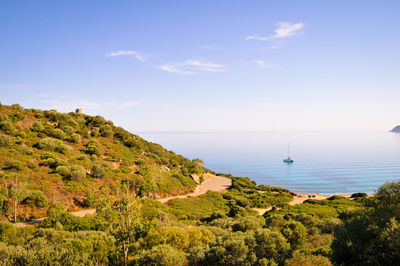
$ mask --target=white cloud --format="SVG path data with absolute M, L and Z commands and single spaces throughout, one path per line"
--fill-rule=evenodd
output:
M 124 56 L 133 56 L 138 60 L 142 62 L 145 62 L 145 60 L 143 56 L 138 52 L 134 51 L 115 51 L 117 52 L 112 52 L 106 55 L 106 57 Z
M 300 30 L 304 27 L 304 24 L 302 23 L 278 22 L 280 23 L 277 23 L 278 28 L 276 30 L 275 28 L 275 33 L 273 36 L 267 37 L 260 36 L 254 35 L 248 36 L 244 39 L 249 40 L 258 40 L 265 41 L 273 39 L 285 38 L 293 36 L 298 35 Z
M 299 30 L 303 28 L 304 24 L 302 23 L 294 23 L 284 22 L 280 22 L 278 23 L 278 27 L 275 31 L 275 35 L 271 38 L 283 38 L 292 36 L 297 35 Z
M 267 64 L 264 60 L 254 60 L 249 63 L 255 64 L 259 67 L 261 68 L 270 69 L 275 69 L 279 68 L 278 66 L 274 65 Z
M 217 51 L 221 51 L 221 49 L 214 46 L 206 46 L 208 45 L 200 47 L 203 49 Z
M 252 35 L 250 36 L 245 37 L 246 40 L 258 40 L 265 41 L 271 39 L 270 37 L 264 37 Z
M 158 67 L 163 70 L 168 72 L 175 73 L 183 75 L 194 75 L 199 73 L 200 72 L 224 72 L 226 71 L 225 66 L 221 64 L 217 64 L 210 62 L 204 62 L 196 60 L 187 60 L 182 63 L 175 63 L 165 64 Z

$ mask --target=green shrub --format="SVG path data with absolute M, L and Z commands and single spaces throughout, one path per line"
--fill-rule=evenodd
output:
M 51 138 L 43 138 L 45 139 L 41 139 L 37 144 L 33 145 L 39 149 L 58 152 L 64 154 L 68 153 L 70 149 L 69 148 L 69 147 L 63 144 L 58 140 Z
M 239 219 L 237 222 L 232 225 L 232 229 L 234 232 L 239 231 L 245 232 L 251 230 L 256 230 L 257 228 L 261 228 L 265 222 L 265 220 L 261 217 L 251 216 L 247 216 L 249 217 L 244 217 Z
M 5 135 L 0 135 L 0 147 L 9 147 L 13 145 L 14 143 L 13 137 L 12 137 Z
M 31 169 L 35 169 L 37 166 L 37 164 L 33 161 L 28 161 L 27 163 L 27 167 Z
M 39 121 L 36 122 L 32 125 L 31 130 L 37 132 L 43 132 L 45 129 L 41 122 Z
M 112 129 L 110 125 L 105 125 L 100 127 L 100 132 L 102 137 L 109 137 L 113 135 L 113 133 Z
M 9 134 L 12 134 L 14 130 L 14 126 L 13 125 L 10 121 L 6 120 L 5 121 L 1 121 L 0 124 L 0 131 L 2 131 Z
M 70 173 L 71 180 L 78 182 L 79 182 L 83 181 L 86 177 L 86 171 L 84 167 L 80 165 L 73 165 L 71 168 L 71 175 Z
M 292 250 L 294 250 L 301 246 L 306 240 L 307 230 L 302 224 L 298 222 L 293 221 L 285 224 L 281 230 L 282 233 L 288 241 L 290 243 Z
M 70 169 L 66 166 L 60 166 L 62 165 L 58 166 L 57 165 L 56 172 L 59 174 L 63 177 L 67 178 L 70 177 L 71 173 Z
M 69 126 L 65 126 L 61 129 L 68 135 L 72 135 L 75 131 L 73 127 Z
M 98 164 L 94 164 L 91 170 L 91 175 L 96 178 L 102 178 L 104 177 L 106 172 L 105 171 L 104 167 L 101 164 L 97 163 Z
M 5 121 L 10 121 L 9 116 L 6 114 L 0 114 L 0 122 Z
M 326 199 L 329 200 L 338 200 L 345 199 L 345 197 L 337 195 L 334 195 Z
M 24 115 L 20 113 L 11 113 L 13 114 L 9 114 L 9 118 L 10 118 L 12 122 L 16 122 L 21 121 L 25 119 Z
M 93 127 L 91 130 L 90 135 L 93 137 L 97 137 L 99 135 L 100 129 L 97 127 Z
M 366 193 L 359 192 L 357 193 L 353 193 L 351 196 L 351 198 L 365 198 L 369 195 Z
M 85 197 L 82 202 L 82 207 L 88 208 L 92 208 L 97 206 L 96 205 L 99 201 L 99 197 L 97 193 L 93 191 L 89 191 L 85 193 Z
M 16 103 L 17 104 L 13 104 L 10 106 L 12 110 L 18 111 L 22 111 L 23 109 L 21 105 Z
M 183 265 L 187 264 L 187 260 L 184 252 L 178 250 L 168 245 L 159 245 L 154 247 L 150 250 L 148 250 L 142 253 L 137 262 L 141 265 Z
M 34 191 L 30 191 L 29 196 L 21 203 L 26 204 L 27 204 L 31 206 L 34 206 L 38 208 L 42 208 L 47 206 L 48 204 L 47 198 L 46 197 L 42 191 L 36 190 L 32 190 Z
M 53 151 L 57 150 L 56 149 L 60 144 L 61 143 L 57 140 L 52 138 L 43 138 L 45 139 L 41 139 L 36 145 L 36 147 L 43 150 Z
M 86 152 L 91 155 L 94 154 L 98 156 L 102 155 L 101 154 L 100 151 L 100 147 L 99 143 L 95 140 L 90 140 L 87 145 L 87 147 Z
M 79 134 L 75 133 L 73 133 L 68 140 L 68 141 L 72 143 L 79 144 L 81 143 L 81 138 Z
M 23 165 L 20 161 L 16 160 L 8 160 L 7 162 L 6 160 L 5 167 L 3 167 L 4 170 L 19 171 L 23 170 Z
M 46 153 L 41 156 L 42 160 L 40 163 L 40 165 L 44 165 L 49 167 L 53 169 L 55 169 L 59 166 L 64 166 L 68 167 L 68 163 L 58 158 L 52 154 Z
M 57 128 L 50 131 L 49 135 L 52 137 L 62 140 L 64 140 L 66 137 L 66 135 L 63 130 Z

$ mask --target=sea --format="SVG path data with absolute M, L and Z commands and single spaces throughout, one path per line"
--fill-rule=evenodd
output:
M 388 181 L 395 181 L 400 179 L 400 133 L 377 131 L 297 131 L 293 132 L 143 132 L 138 134 L 146 140 L 160 144 L 167 149 L 191 159 L 198 158 L 204 160 L 204 166 L 218 173 L 228 173 L 234 176 L 248 177 L 260 184 L 283 187 L 299 193 L 344 194 L 359 192 L 373 193 L 383 184 Z M 294 163 L 286 163 L 282 161 L 288 156 L 288 143 L 290 156 L 294 158 Z

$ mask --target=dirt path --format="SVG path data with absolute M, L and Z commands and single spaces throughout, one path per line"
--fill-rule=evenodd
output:
M 174 198 L 185 198 L 189 196 L 198 196 L 204 194 L 209 190 L 216 191 L 222 191 L 228 188 L 231 184 L 231 179 L 224 177 L 211 174 L 205 174 L 204 177 L 205 179 L 203 183 L 197 186 L 195 192 L 189 194 L 169 197 L 168 198 L 156 199 L 161 202 L 164 203 Z M 96 209 L 85 209 L 79 211 L 71 212 L 72 215 L 79 217 L 83 217 L 87 215 L 96 215 Z M 24 227 L 38 224 L 42 222 L 45 218 L 42 218 L 23 222 L 15 223 L 14 226 L 19 227 Z
M 189 194 L 183 195 L 174 196 L 165 198 L 157 199 L 157 201 L 164 203 L 172 199 L 177 198 L 185 198 L 190 196 L 193 197 L 198 196 L 204 194 L 209 190 L 216 191 L 223 191 L 227 189 L 231 184 L 231 179 L 222 176 L 218 176 L 210 174 L 206 174 L 203 183 L 197 186 L 195 192 Z
M 96 209 L 86 209 L 84 210 L 77 211 L 73 212 L 69 212 L 73 215 L 79 217 L 83 217 L 87 215 L 95 215 L 96 213 Z M 23 222 L 15 223 L 14 226 L 17 227 L 24 227 L 41 223 L 46 217 L 44 218 L 36 219 Z

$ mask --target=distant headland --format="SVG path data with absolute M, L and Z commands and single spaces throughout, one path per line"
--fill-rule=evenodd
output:
M 389 132 L 395 132 L 400 133 L 400 125 L 395 127 Z

